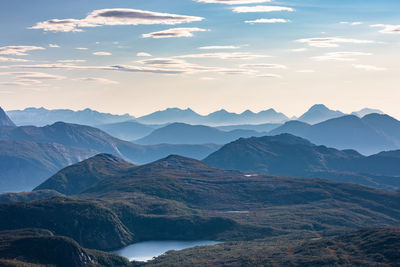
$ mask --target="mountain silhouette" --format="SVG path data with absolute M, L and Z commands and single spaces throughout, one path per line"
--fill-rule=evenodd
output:
M 195 158 L 201 158 L 216 150 L 221 146 L 215 145 L 172 145 L 168 144 L 160 145 L 144 146 L 121 140 L 110 135 L 96 128 L 89 126 L 59 122 L 45 127 L 25 126 L 10 128 L 6 127 L 0 128 L 0 140 L 22 140 L 34 142 L 56 143 L 71 147 L 76 147 L 93 150 L 99 153 L 106 153 L 123 158 L 137 164 L 147 163 L 162 158 L 171 154 L 178 154 Z
M 69 123 L 81 124 L 86 125 L 95 126 L 100 124 L 104 124 L 122 122 L 134 119 L 135 118 L 127 114 L 123 115 L 114 115 L 106 113 L 102 113 L 88 108 L 83 110 L 77 111 L 66 109 L 62 109 L 50 110 L 43 108 L 27 108 L 23 110 L 14 110 L 8 111 L 9 115 L 17 125 L 21 126 L 28 125 L 39 126 L 43 126 L 56 123 L 56 122 L 63 121 Z
M 269 133 L 271 135 L 275 135 L 283 133 L 288 133 L 305 138 L 316 144 L 323 145 L 340 149 L 354 149 L 364 154 L 369 155 L 381 152 L 387 150 L 396 150 L 400 148 L 400 121 L 397 120 L 387 115 L 375 114 L 370 114 L 362 118 L 353 115 L 349 115 L 325 121 L 314 125 L 310 125 L 305 123 L 292 121 L 288 122 Z
M 380 111 L 382 110 L 367 108 L 363 108 L 365 109 L 362 109 L 358 111 L 352 112 L 351 115 L 353 115 L 357 116 L 361 118 L 367 115 L 372 114 L 384 114 L 384 112 Z
M 400 160 L 396 157 L 377 155 L 366 157 L 353 150 L 345 150 L 341 151 L 336 149 L 315 145 L 305 139 L 288 134 L 284 134 L 276 136 L 269 136 L 257 138 L 240 139 L 224 146 L 221 149 L 207 157 L 204 162 L 209 165 L 220 168 L 242 171 L 249 173 L 262 173 L 295 177 L 315 177 L 328 179 L 338 181 L 355 183 L 378 188 L 383 188 L 397 190 L 400 188 L 400 181 L 397 176 L 400 174 Z
M 20 141 L 4 140 L 0 142 L 0 192 L 18 192 L 30 190 L 42 182 L 60 169 L 88 158 L 94 155 L 96 151 L 81 148 L 69 147 L 53 143 L 38 143 L 27 141 Z
M 305 122 L 309 124 L 314 124 L 322 122 L 331 119 L 339 117 L 346 115 L 345 114 L 339 111 L 337 111 L 331 110 L 324 105 L 320 104 L 318 104 L 313 106 L 305 113 L 299 118 L 297 119 L 300 121 Z
M 181 123 L 174 123 L 155 130 L 147 136 L 138 140 L 134 141 L 135 143 L 148 145 L 155 144 L 208 144 L 212 143 L 217 144 L 225 144 L 235 140 L 241 137 L 259 136 L 264 135 L 258 132 L 250 130 L 235 130 L 227 132 L 216 129 L 208 126 L 196 125 L 192 125 Z
M 12 121 L 1 107 L 0 108 L 0 127 L 6 126 L 9 127 L 14 127 L 16 126 L 13 121 Z
M 148 125 L 142 124 L 138 122 L 130 120 L 128 121 L 116 123 L 97 125 L 96 127 L 113 136 L 122 140 L 128 141 L 135 140 L 142 138 L 148 135 L 155 129 L 160 127 L 153 125 Z
M 107 154 L 99 154 L 86 160 L 63 169 L 51 177 L 42 184 L 34 189 L 34 191 L 51 189 L 59 192 L 65 195 L 75 195 L 85 190 L 94 184 L 107 177 L 118 174 L 122 174 L 126 170 L 135 166 L 117 157 Z
M 279 113 L 272 109 L 267 110 L 257 113 L 247 110 L 240 114 L 229 112 L 223 109 L 209 114 L 205 116 L 199 114 L 190 109 L 183 110 L 176 108 L 170 108 L 165 110 L 155 112 L 137 119 L 139 122 L 147 124 L 160 124 L 175 123 L 202 124 L 212 126 L 219 126 L 243 124 L 254 124 L 277 123 L 281 123 L 287 121 L 289 118 L 282 113 Z

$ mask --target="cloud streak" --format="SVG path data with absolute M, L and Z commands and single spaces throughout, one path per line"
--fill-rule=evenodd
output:
M 212 4 L 217 4 L 236 5 L 249 4 L 253 4 L 268 3 L 273 1 L 271 0 L 195 0 L 196 2 Z
M 194 54 L 190 54 L 178 56 L 175 58 L 179 58 L 206 59 L 211 59 L 238 60 L 245 60 L 263 58 L 271 57 L 268 55 L 262 55 L 254 54 L 247 52 L 242 52 L 224 53 L 220 52 L 222 53 L 208 53 Z
M 327 53 L 321 56 L 313 57 L 314 60 L 319 61 L 353 61 L 358 60 L 354 57 L 361 56 L 369 56 L 373 55 L 371 53 L 357 52 L 334 52 L 330 53 Z
M 83 19 L 53 19 L 41 22 L 29 28 L 40 30 L 54 32 L 82 32 L 84 28 L 107 26 L 114 26 L 129 25 L 133 26 L 140 25 L 151 25 L 158 24 L 173 25 L 194 22 L 203 20 L 205 18 L 199 17 L 155 12 L 136 9 L 114 8 L 116 9 L 105 9 L 95 10 Z
M 244 21 L 246 22 L 244 23 L 251 24 L 266 24 L 283 23 L 288 23 L 292 21 L 285 19 L 274 18 L 270 19 L 261 18 L 263 19 L 251 20 Z
M 323 37 L 319 38 L 311 38 L 299 39 L 295 41 L 299 43 L 303 43 L 307 44 L 312 47 L 325 48 L 332 48 L 339 47 L 341 43 L 354 44 L 370 44 L 375 43 L 375 41 L 369 40 L 364 40 L 347 38 L 337 37 Z
M 142 38 L 152 38 L 156 39 L 169 38 L 191 37 L 193 37 L 194 36 L 193 32 L 201 32 L 210 31 L 206 29 L 196 28 L 173 28 L 171 29 L 164 30 L 162 31 L 154 32 L 146 34 L 142 34 Z
M 83 77 L 81 78 L 75 79 L 76 81 L 91 82 L 95 82 L 107 85 L 116 85 L 120 83 L 116 81 L 103 78 L 93 77 Z
M 232 9 L 234 13 L 254 13 L 271 12 L 275 12 L 284 11 L 292 12 L 296 11 L 292 8 L 281 6 L 239 6 L 232 8 Z
M 0 55 L 9 55 L 20 56 L 24 56 L 28 55 L 27 52 L 37 50 L 45 50 L 45 48 L 37 46 L 3 46 L 5 47 L 0 47 Z
M 353 63 L 353 67 L 357 69 L 368 71 L 384 71 L 387 69 L 385 68 L 379 67 L 371 65 L 354 64 Z
M 239 49 L 242 47 L 238 46 L 229 45 L 227 46 L 206 46 L 200 47 L 197 49 L 204 50 L 230 50 Z
M 7 62 L 11 63 L 12 62 L 29 62 L 29 60 L 21 59 L 17 58 L 13 58 L 5 57 L 0 56 L 0 62 Z
M 400 34 L 400 25 L 396 25 L 380 24 L 373 24 L 375 25 L 370 25 L 370 27 L 378 28 L 382 28 L 383 29 L 379 31 L 380 33 L 389 34 Z

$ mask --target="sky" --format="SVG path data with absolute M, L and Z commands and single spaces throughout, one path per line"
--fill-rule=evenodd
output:
M 104 112 L 140 116 L 170 107 L 191 108 L 203 115 L 221 109 L 239 113 L 249 109 L 255 112 L 272 108 L 291 116 L 298 116 L 314 104 L 324 104 L 331 108 L 349 112 L 367 107 L 380 109 L 393 116 L 400 118 L 399 102 L 400 98 L 400 1 L 396 0 L 170 0 L 73 0 L 65 1 L 43 0 L 2 0 L 0 11 L 0 106 L 8 110 L 34 107 L 82 109 L 90 108 Z

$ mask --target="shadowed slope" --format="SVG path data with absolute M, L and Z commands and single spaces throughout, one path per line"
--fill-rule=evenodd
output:
M 276 136 L 269 136 L 258 138 L 241 139 L 226 145 L 216 152 L 207 157 L 204 161 L 207 164 L 220 168 L 243 171 L 250 173 L 263 173 L 296 177 L 316 177 L 329 179 L 339 181 L 351 182 L 378 188 L 395 189 L 400 188 L 400 162 L 398 158 L 377 155 L 366 157 L 353 150 L 339 150 L 315 145 L 304 139 L 288 134 L 284 134 Z
M 114 156 L 107 154 L 99 154 L 89 159 L 64 169 L 59 172 L 34 189 L 35 190 L 41 190 L 50 189 L 55 190 L 65 195 L 74 195 L 79 193 L 105 178 L 122 173 L 128 169 L 136 166 Z

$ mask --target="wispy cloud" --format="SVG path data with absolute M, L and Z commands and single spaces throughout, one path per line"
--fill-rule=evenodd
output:
M 296 11 L 292 8 L 281 6 L 239 6 L 237 7 L 232 8 L 233 12 L 238 13 L 253 13 L 270 12 L 287 11 L 291 12 Z
M 339 24 L 348 25 L 354 26 L 361 25 L 364 23 L 359 21 L 355 22 L 351 22 L 343 21 L 344 22 L 339 22 L 341 23 Z
M 223 4 L 232 5 L 251 4 L 256 4 L 272 2 L 272 0 L 195 0 L 196 2 L 214 4 Z
M 280 75 L 268 73 L 264 74 L 260 74 L 256 75 L 256 77 L 263 78 L 282 78 L 282 76 Z
M 153 59 L 140 60 L 138 63 L 160 67 L 183 66 L 181 65 L 184 65 L 188 63 L 184 60 L 173 58 L 151 58 Z
M 86 62 L 86 60 L 78 59 L 73 59 L 69 60 L 59 60 L 56 62 L 63 63 L 82 63 Z
M 321 61 L 355 61 L 357 56 L 369 56 L 373 55 L 371 53 L 357 52 L 334 52 L 330 53 L 327 53 L 321 56 L 313 57 L 314 60 Z
M 46 73 L 38 72 L 9 72 L 5 74 L 12 75 L 13 75 L 17 78 L 21 79 L 40 80 L 61 80 L 66 78 L 63 76 L 50 74 Z
M 153 56 L 149 53 L 145 52 L 138 52 L 136 55 L 136 56 L 141 57 L 151 57 Z
M 91 54 L 98 56 L 110 56 L 113 54 L 109 52 L 100 51 L 98 52 L 94 52 Z
M 13 58 L 5 57 L 0 56 L 0 62 L 11 62 L 9 63 L 14 62 L 29 62 L 29 60 L 21 59 L 17 58 Z
M 60 48 L 60 46 L 56 44 L 49 44 L 49 47 L 52 48 Z
M 7 55 L 24 56 L 28 55 L 27 52 L 37 50 L 45 50 L 45 48 L 44 47 L 34 46 L 3 46 L 5 47 L 0 47 L 0 55 Z
M 88 82 L 95 82 L 108 85 L 116 85 L 120 83 L 116 81 L 103 78 L 93 77 L 81 77 L 83 78 L 78 78 L 74 80 Z
M 267 55 L 264 55 L 254 54 L 247 52 L 240 52 L 224 53 L 220 52 L 222 53 L 211 53 L 191 54 L 177 56 L 177 58 L 199 58 L 199 59 L 203 58 L 208 59 L 206 58 L 225 59 L 229 59 L 244 60 L 262 58 L 266 58 L 271 56 Z
M 167 38 L 171 38 L 188 37 L 192 37 L 194 36 L 193 32 L 201 32 L 210 31 L 206 29 L 196 28 L 173 28 L 171 29 L 164 30 L 162 31 L 154 32 L 142 35 L 143 38 L 152 38 L 156 39 Z
M 323 48 L 330 48 L 339 47 L 339 44 L 343 43 L 360 44 L 371 44 L 376 42 L 372 40 L 364 40 L 347 38 L 337 37 L 322 37 L 320 38 L 308 38 L 296 40 L 296 42 L 301 43 L 305 43 L 309 45 L 309 46 Z
M 264 63 L 260 63 L 258 64 L 246 64 L 240 65 L 240 67 L 245 68 L 249 68 L 269 69 L 286 69 L 287 67 L 287 66 L 279 64 L 272 64 Z
M 353 65 L 354 68 L 368 71 L 385 71 L 386 69 L 386 68 L 370 65 L 354 64 Z
M 78 50 L 88 50 L 88 48 L 82 47 L 78 47 L 74 49 Z
M 10 76 L 17 80 L 14 81 L 1 83 L 4 85 L 11 86 L 22 86 L 24 87 L 36 85 L 46 85 L 42 83 L 45 80 L 61 80 L 66 78 L 66 77 L 58 75 L 54 75 L 46 73 L 38 72 L 1 72 L 0 75 L 5 75 Z
M 242 48 L 239 46 L 227 45 L 225 46 L 203 46 L 198 48 L 198 49 L 203 50 L 231 50 L 238 49 Z
M 297 52 L 295 53 L 300 52 L 304 52 L 309 50 L 306 48 L 295 48 L 297 49 L 292 49 L 289 51 L 293 52 Z
M 261 18 L 263 19 L 252 20 L 248 20 L 244 22 L 250 24 L 266 24 L 283 23 L 288 23 L 292 21 L 285 19 L 274 18 L 270 19 Z
M 81 32 L 83 28 L 106 26 L 129 25 L 144 25 L 161 24 L 172 25 L 200 21 L 205 19 L 201 17 L 181 15 L 148 11 L 136 9 L 131 9 L 118 8 L 114 9 L 107 9 L 95 10 L 83 19 L 55 19 L 39 22 L 34 26 L 29 29 L 40 29 L 45 31 L 62 32 Z
M 375 25 L 370 25 L 370 27 L 382 28 L 383 29 L 379 31 L 380 33 L 389 34 L 400 34 L 400 25 L 396 25 L 382 24 L 373 24 Z

